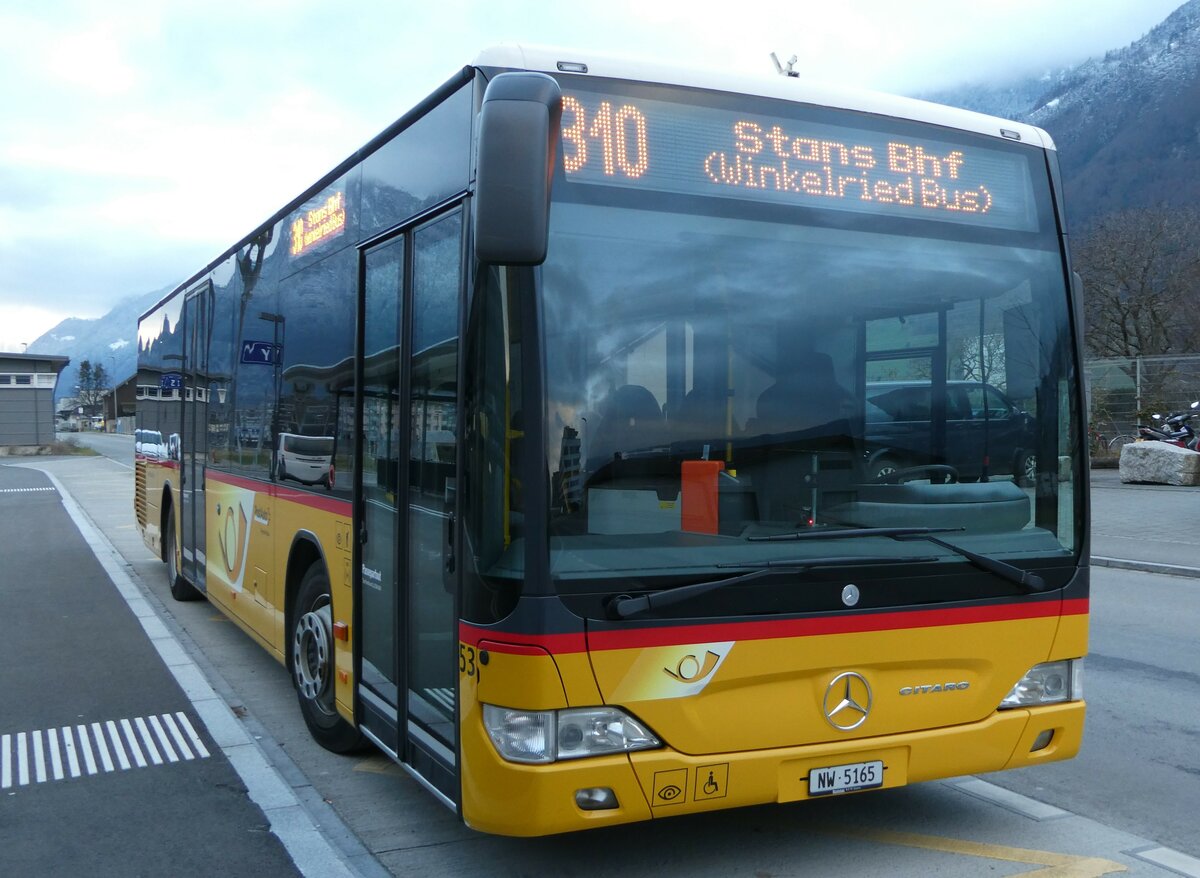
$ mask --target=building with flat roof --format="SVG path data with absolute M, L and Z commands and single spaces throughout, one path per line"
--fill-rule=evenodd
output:
M 0 448 L 11 446 L 46 446 L 55 440 L 55 413 L 54 394 L 59 374 L 69 362 L 69 357 L 0 352 Z

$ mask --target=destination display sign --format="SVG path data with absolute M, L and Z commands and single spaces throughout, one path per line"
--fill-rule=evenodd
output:
M 320 243 L 341 234 L 346 228 L 345 194 L 339 190 L 331 194 L 320 197 L 300 211 L 293 219 L 290 226 L 290 255 L 294 257 L 306 252 Z
M 877 130 L 663 101 L 570 91 L 563 95 L 561 147 L 566 178 L 575 182 L 774 203 L 805 207 L 938 220 L 1006 230 L 1036 231 L 1037 217 L 1027 156 L 1011 151 Z

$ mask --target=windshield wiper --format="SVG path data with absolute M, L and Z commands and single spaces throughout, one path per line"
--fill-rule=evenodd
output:
M 718 567 L 756 568 L 749 572 L 725 578 L 697 583 L 649 593 L 638 597 L 618 595 L 608 603 L 609 617 L 616 619 L 628 619 L 651 610 L 673 605 L 716 590 L 758 579 L 773 574 L 796 574 L 810 569 L 859 565 L 914 563 L 937 561 L 937 556 L 836 556 L 814 559 L 784 559 L 722 564 Z
M 923 539 L 956 553 L 963 557 L 979 568 L 992 573 L 1018 585 L 1032 593 L 1046 591 L 1048 587 L 1044 579 L 1035 573 L 1024 570 L 1012 564 L 985 556 L 930 535 L 919 534 L 900 535 L 893 538 L 903 541 L 910 539 Z
M 829 531 L 811 530 L 792 533 L 747 538 L 748 541 L 789 541 L 813 539 L 831 539 L 882 536 L 902 541 L 920 539 L 926 540 L 960 555 L 979 568 L 992 573 L 1018 585 L 1030 592 L 1041 592 L 1047 590 L 1045 580 L 1038 575 L 1002 561 L 985 556 L 935 537 L 933 534 L 964 530 L 962 528 L 936 527 L 868 527 L 864 528 L 847 528 Z

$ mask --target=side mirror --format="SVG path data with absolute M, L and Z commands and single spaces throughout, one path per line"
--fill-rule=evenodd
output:
M 511 72 L 496 75 L 487 87 L 480 112 L 474 204 L 474 245 L 477 258 L 485 264 L 538 265 L 546 259 L 551 185 L 560 130 L 562 98 L 558 82 L 543 73 Z

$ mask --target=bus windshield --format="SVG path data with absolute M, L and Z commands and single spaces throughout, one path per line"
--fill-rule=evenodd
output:
M 804 560 L 836 555 L 928 557 L 960 566 L 962 557 L 925 543 L 879 538 L 823 540 L 818 536 L 852 528 L 945 527 L 944 539 L 1011 564 L 1061 568 L 1064 585 L 1078 545 L 1071 474 L 1077 460 L 1072 341 L 1059 236 L 1048 209 L 1049 183 L 1041 153 L 1027 147 L 1027 205 L 988 227 L 880 210 L 792 206 L 761 198 L 700 197 L 687 183 L 650 190 L 569 181 L 573 143 L 566 136 L 568 178 L 556 186 L 549 250 L 540 288 L 545 367 L 544 421 L 550 478 L 550 569 L 560 591 L 654 588 L 729 575 L 774 559 Z M 991 582 L 984 591 L 1003 593 L 1012 586 Z M 654 159 L 653 117 L 650 113 L 648 151 Z M 642 155 L 625 148 L 628 163 Z M 890 146 L 888 134 L 869 135 Z

